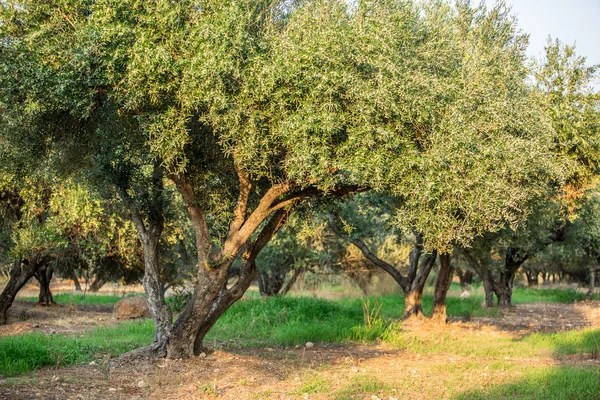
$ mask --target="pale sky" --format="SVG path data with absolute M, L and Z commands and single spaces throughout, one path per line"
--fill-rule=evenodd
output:
M 507 4 L 512 5 L 512 13 L 517 15 L 519 27 L 530 35 L 528 54 L 538 58 L 542 55 L 546 39 L 549 35 L 571 45 L 576 43 L 576 54 L 587 57 L 587 65 L 600 64 L 600 0 L 505 0 Z M 484 0 L 489 5 L 495 4 L 495 0 Z

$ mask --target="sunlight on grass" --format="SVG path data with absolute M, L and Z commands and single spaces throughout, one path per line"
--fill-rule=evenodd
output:
M 600 368 L 556 367 L 532 369 L 525 377 L 515 382 L 493 386 L 488 389 L 480 389 L 465 393 L 461 393 L 454 398 L 457 400 L 518 399 L 538 400 L 596 399 L 600 398 Z

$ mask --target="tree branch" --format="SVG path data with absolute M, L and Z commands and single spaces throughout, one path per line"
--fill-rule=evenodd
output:
M 357 247 L 368 260 L 385 271 L 404 289 L 408 284 L 408 282 L 395 267 L 376 256 L 361 239 L 353 239 L 346 235 L 340 228 L 333 214 L 328 214 L 328 223 L 332 230 L 341 238 Z
M 234 166 L 238 176 L 240 184 L 238 199 L 234 211 L 234 217 L 230 225 L 229 236 L 231 236 L 241 228 L 246 218 L 249 195 L 252 187 L 252 184 L 247 175 L 235 162 Z

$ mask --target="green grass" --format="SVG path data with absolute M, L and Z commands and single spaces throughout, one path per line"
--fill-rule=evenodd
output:
M 389 391 L 391 388 L 379 381 L 376 377 L 370 376 L 360 376 L 353 379 L 353 381 L 343 389 L 338 391 L 333 394 L 332 398 L 336 400 L 348 400 L 368 398 L 381 392 Z
M 522 379 L 516 382 L 493 386 L 488 389 L 481 389 L 465 393 L 461 393 L 454 399 L 467 400 L 510 399 L 545 400 L 600 399 L 600 368 L 552 367 L 533 369 Z
M 4 377 L 12 377 L 47 366 L 61 366 L 89 362 L 102 354 L 117 355 L 151 343 L 154 335 L 154 328 L 151 320 L 123 323 L 113 327 L 98 327 L 80 337 L 73 336 L 47 335 L 40 333 L 29 333 L 21 335 L 0 338 L 0 375 Z
M 308 341 L 315 342 L 340 343 L 351 342 L 372 343 L 380 340 L 402 349 L 419 353 L 446 353 L 470 356 L 493 357 L 506 357 L 563 356 L 569 354 L 600 354 L 600 331 L 591 329 L 552 334 L 537 333 L 518 340 L 502 337 L 491 339 L 466 330 L 464 335 L 441 333 L 415 335 L 403 330 L 401 322 L 391 322 L 403 316 L 404 300 L 401 296 L 390 295 L 360 299 L 346 299 L 335 301 L 304 297 L 247 298 L 231 307 L 217 323 L 205 340 L 208 345 L 234 341 L 234 346 L 278 346 L 301 345 Z M 0 338 L 0 376 L 15 376 L 46 366 L 65 365 L 91 361 L 100 353 L 115 355 L 151 343 L 153 336 L 153 327 L 150 319 L 142 322 L 127 322 L 114 327 L 97 328 L 81 337 L 56 335 L 50 336 L 36 333 Z M 498 315 L 498 310 L 481 308 L 481 298 L 475 296 L 465 299 L 448 297 L 448 315 L 462 317 Z M 58 295 L 56 301 L 83 302 L 78 304 L 110 304 L 120 298 L 114 296 L 87 296 L 84 300 L 78 296 Z M 370 324 L 364 324 L 363 303 L 368 302 L 372 310 L 378 310 Z M 425 313 L 431 313 L 432 296 L 425 296 L 423 302 Z M 564 299 L 569 295 L 542 293 L 547 298 L 558 297 Z
M 58 304 L 96 305 L 113 305 L 124 297 L 120 297 L 122 296 L 106 295 L 86 294 L 85 296 L 81 294 L 76 294 L 64 293 L 62 294 L 58 294 L 53 296 L 54 301 Z M 39 299 L 36 297 L 26 297 L 24 298 L 19 298 L 16 300 L 32 301 L 36 301 Z
M 430 335 L 422 333 L 418 335 L 403 331 L 401 324 L 391 324 L 383 335 L 383 340 L 397 348 L 422 354 L 434 354 L 445 353 L 466 356 L 496 358 L 511 357 L 560 357 L 573 354 L 600 354 L 600 329 L 589 329 L 548 334 L 544 333 L 534 333 L 518 341 L 507 337 L 498 337 L 492 340 L 487 336 L 482 336 L 476 333 L 471 334 L 466 330 L 464 335 L 460 335 L 436 332 Z
M 566 289 L 544 288 L 524 288 L 518 287 L 513 289 L 513 293 L 512 300 L 513 304 L 522 304 L 538 302 L 561 303 L 566 304 L 585 300 L 585 291 L 578 291 L 572 288 Z M 477 295 L 471 297 L 483 300 L 483 289 L 480 283 L 471 285 Z M 460 285 L 452 282 L 450 291 L 457 295 L 461 293 Z M 600 292 L 595 292 L 592 297 L 593 300 L 600 300 Z
M 585 300 L 585 293 L 577 291 L 574 289 L 540 289 L 534 288 L 530 289 L 522 288 L 515 288 L 513 291 L 513 304 L 522 304 L 536 302 L 568 303 Z M 600 293 L 594 293 L 591 299 L 600 300 Z
M 346 299 L 335 301 L 304 297 L 277 297 L 262 299 L 250 299 L 234 304 L 217 323 L 207 338 L 207 342 L 216 341 L 235 340 L 246 346 L 281 345 L 293 345 L 302 344 L 307 341 L 322 342 L 345 342 L 349 341 L 372 342 L 382 337 L 387 327 L 386 320 L 402 318 L 404 308 L 404 298 L 399 296 L 390 295 L 367 298 L 372 304 L 377 303 L 381 305 L 381 318 L 376 319 L 371 326 L 365 326 L 361 299 Z M 494 309 L 488 310 L 481 308 L 479 299 L 475 298 L 464 299 L 448 298 L 448 315 L 466 317 L 473 315 L 497 315 L 498 311 Z M 432 296 L 425 296 L 423 300 L 424 314 L 430 314 L 432 309 Z

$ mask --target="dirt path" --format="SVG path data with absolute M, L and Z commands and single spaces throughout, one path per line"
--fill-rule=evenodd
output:
M 39 332 L 47 334 L 57 334 L 70 335 L 84 332 L 96 326 L 112 325 L 118 322 L 112 315 L 113 305 L 58 305 L 42 306 L 34 302 L 22 301 L 15 301 L 8 314 L 8 324 L 0 326 L 0 337 L 30 332 Z
M 534 357 L 520 356 L 472 356 L 449 353 L 422 353 L 414 350 L 403 350 L 386 345 L 329 345 L 316 343 L 313 347 L 275 348 L 226 348 L 208 355 L 190 360 L 138 360 L 134 362 L 118 360 L 56 370 L 45 369 L 25 377 L 0 381 L 0 399 L 155 399 L 159 400 L 182 399 L 370 399 L 437 399 L 452 398 L 460 392 L 516 381 L 533 368 L 562 365 L 600 367 L 600 359 L 583 356 L 572 356 L 559 359 L 551 355 Z M 575 304 L 534 304 L 520 305 L 503 312 L 505 317 L 496 319 L 475 319 L 469 322 L 455 322 L 446 326 L 422 325 L 406 326 L 406 331 L 418 337 L 439 337 L 443 340 L 459 340 L 466 337 L 494 339 L 509 338 L 517 340 L 537 331 L 555 332 L 585 328 L 600 328 L 600 301 Z M 105 312 L 73 310 L 72 318 L 81 318 L 80 314 L 88 315 L 92 323 L 112 323 Z M 63 308 L 52 318 L 53 309 L 35 324 L 46 320 L 46 326 L 59 327 L 56 318 L 65 312 Z

